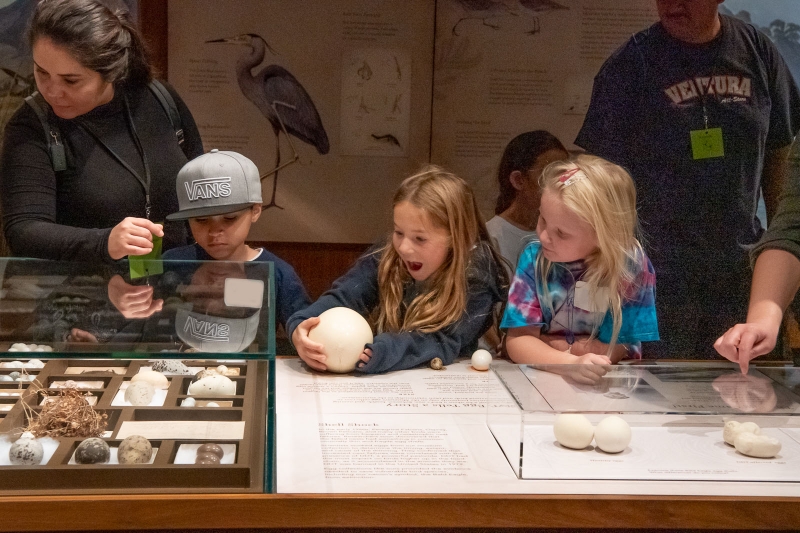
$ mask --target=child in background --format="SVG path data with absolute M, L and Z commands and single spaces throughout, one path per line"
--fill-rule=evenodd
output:
M 542 197 L 537 230 L 540 241 L 529 244 L 521 255 L 509 293 L 509 299 L 501 325 L 507 329 L 506 348 L 511 359 L 518 363 L 607 365 L 628 357 L 641 358 L 641 341 L 654 341 L 659 339 L 655 308 L 655 273 L 636 236 L 638 226 L 635 186 L 629 174 L 622 168 L 598 157 L 582 155 L 568 161 L 548 165 L 541 178 Z
M 325 346 L 310 340 L 307 333 L 320 322 L 318 316 L 327 309 L 340 306 L 351 308 L 366 317 L 374 314 L 377 321 L 377 333 L 373 343 L 365 346 L 356 370 L 370 374 L 410 368 L 439 357 L 447 365 L 460 355 L 469 355 L 476 349 L 478 340 L 493 322 L 492 306 L 504 299 L 507 280 L 499 258 L 492 248 L 472 191 L 464 181 L 436 166 L 429 166 L 402 183 L 393 200 L 394 229 L 390 241 L 376 249 L 370 250 L 314 304 L 289 318 L 288 331 L 301 358 L 314 370 L 326 371 Z
M 509 142 L 504 151 L 498 170 L 497 178 L 500 191 L 495 210 L 496 215 L 486 223 L 487 229 L 495 245 L 503 258 L 508 262 L 507 269 L 509 277 L 512 275 L 520 254 L 524 247 L 533 240 L 537 239 L 536 228 L 539 212 L 539 179 L 544 168 L 552 162 L 569 159 L 569 154 L 558 139 L 547 131 L 538 130 L 520 134 Z
M 235 152 L 213 150 L 186 163 L 179 172 L 175 183 L 179 204 L 179 212 L 167 216 L 167 220 L 189 220 L 189 225 L 196 244 L 175 248 L 164 253 L 163 259 L 178 260 L 218 260 L 248 262 L 273 262 L 276 294 L 276 323 L 285 326 L 290 315 L 309 304 L 310 300 L 300 279 L 290 265 L 263 248 L 252 248 L 246 242 L 251 225 L 259 219 L 262 209 L 261 182 L 257 167 L 251 160 Z

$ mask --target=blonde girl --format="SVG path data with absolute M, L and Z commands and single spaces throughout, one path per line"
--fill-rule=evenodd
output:
M 356 370 L 365 373 L 378 373 L 414 367 L 438 356 L 447 365 L 460 355 L 472 354 L 481 335 L 492 325 L 492 311 L 494 304 L 504 299 L 507 284 L 504 269 L 492 247 L 472 191 L 463 180 L 437 166 L 428 166 L 402 183 L 393 200 L 393 233 L 387 242 L 369 251 L 315 303 L 290 317 L 287 328 L 293 343 L 302 359 L 313 369 L 325 372 L 325 346 L 310 340 L 307 333 L 319 322 L 318 316 L 327 309 L 344 305 L 375 321 L 377 333 L 374 342 L 365 346 Z
M 641 341 L 654 341 L 659 339 L 655 310 L 655 272 L 637 237 L 636 191 L 632 179 L 624 169 L 598 157 L 581 155 L 569 161 L 553 163 L 544 170 L 541 179 L 542 196 L 537 231 L 540 241 L 529 244 L 521 255 L 509 293 L 509 299 L 501 325 L 508 333 L 506 348 L 512 360 L 519 363 L 557 364 L 562 363 L 607 365 L 628 357 L 641 357 Z

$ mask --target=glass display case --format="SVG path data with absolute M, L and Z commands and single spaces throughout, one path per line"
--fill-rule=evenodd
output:
M 693 481 L 774 482 L 800 485 L 800 369 L 787 366 L 754 366 L 743 376 L 736 365 L 720 362 L 692 363 L 639 364 L 605 367 L 586 365 L 523 365 L 493 364 L 492 370 L 515 401 L 515 410 L 489 409 L 488 426 L 519 479 Z
M 272 484 L 271 431 L 270 385 L 275 355 L 273 264 L 267 263 L 152 261 L 136 264 L 102 265 L 2 258 L 0 268 L 0 494 L 142 493 L 187 492 L 268 492 Z

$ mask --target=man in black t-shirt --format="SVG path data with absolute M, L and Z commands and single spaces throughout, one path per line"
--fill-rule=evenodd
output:
M 787 67 L 774 45 L 752 26 L 716 12 L 721 0 L 656 0 L 661 21 L 634 36 L 608 59 L 595 79 L 591 105 L 575 144 L 627 168 L 636 181 L 644 240 L 657 274 L 657 308 L 662 341 L 645 347 L 644 356 L 700 358 L 716 357 L 712 342 L 731 325 L 744 319 L 750 282 L 748 251 L 765 231 L 756 214 L 759 197 L 763 194 L 770 219 L 786 177 L 787 152 L 800 126 L 800 93 Z

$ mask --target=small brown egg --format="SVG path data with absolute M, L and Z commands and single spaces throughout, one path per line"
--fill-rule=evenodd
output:
M 433 359 L 432 359 L 430 363 L 430 367 L 435 370 L 441 370 L 443 367 L 443 360 L 437 357 Z
M 208 443 L 200 446 L 197 451 L 198 456 L 203 453 L 208 453 L 212 454 L 216 456 L 221 460 L 224 455 L 224 450 L 218 444 L 212 443 Z
M 210 453 L 198 453 L 196 459 L 196 463 L 199 461 L 209 461 L 214 463 L 219 464 L 221 459 L 217 455 Z

